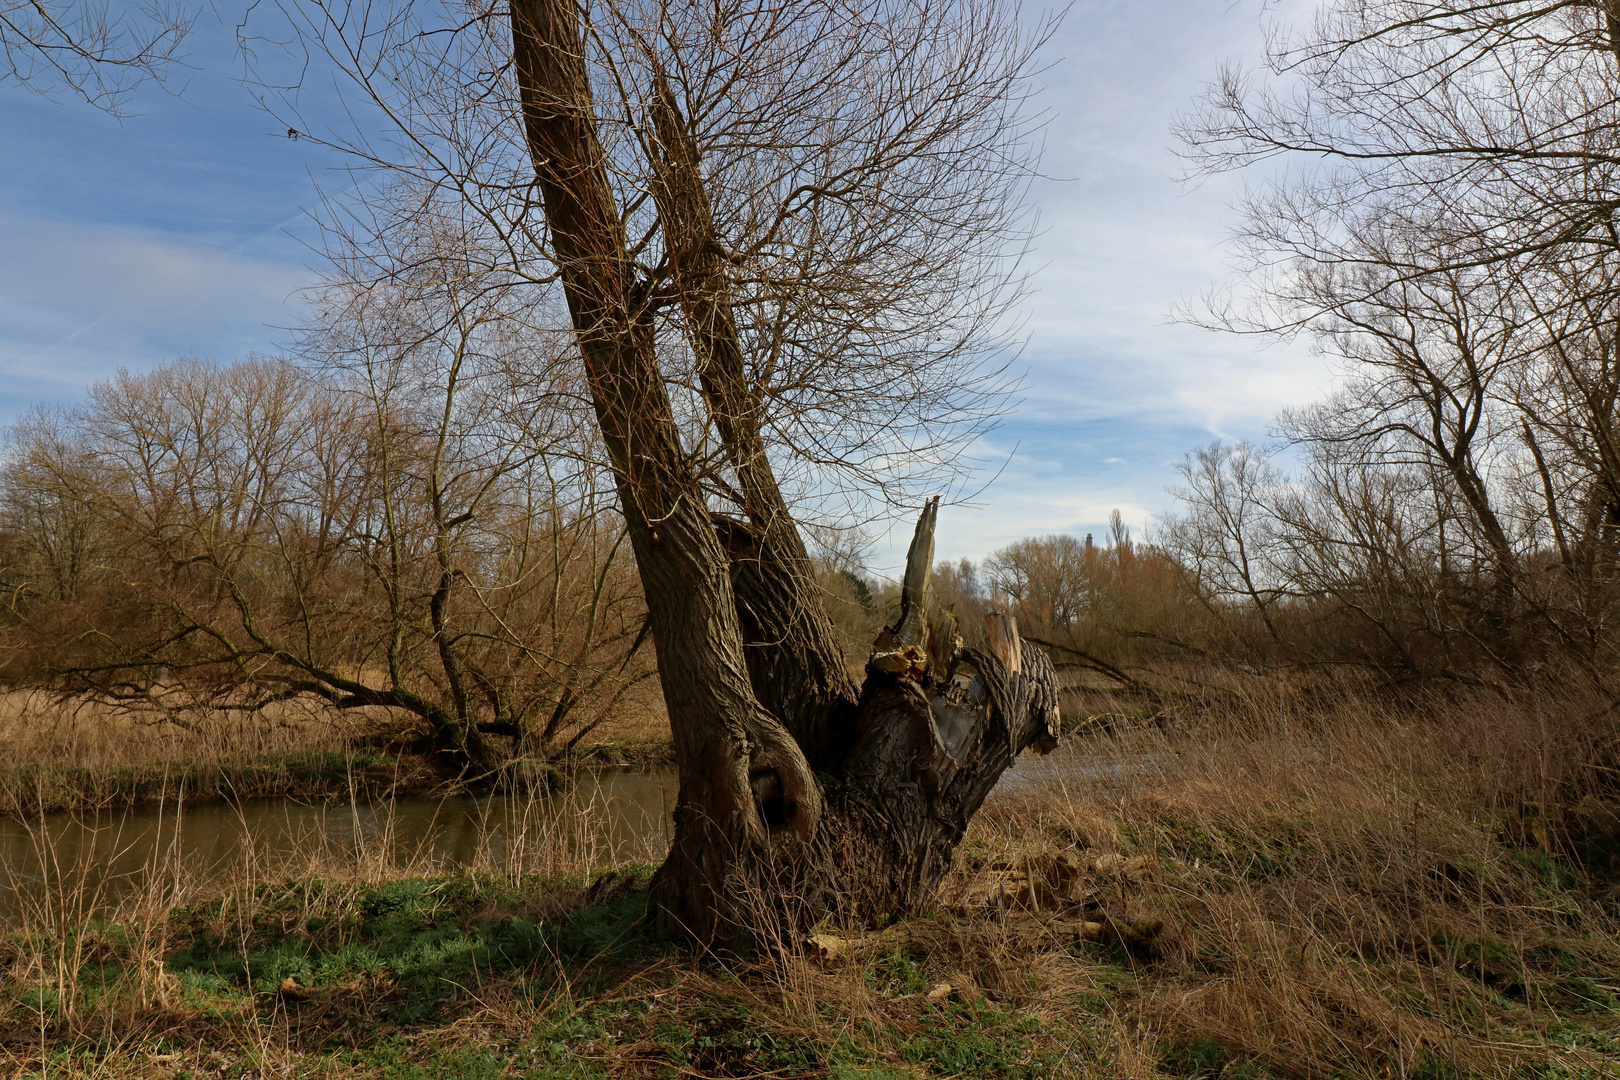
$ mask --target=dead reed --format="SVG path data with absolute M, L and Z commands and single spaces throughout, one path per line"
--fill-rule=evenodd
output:
M 7 746 L 8 767 L 23 764 L 116 767 L 208 757 L 312 751 L 343 751 L 364 733 L 377 729 L 381 718 L 365 710 L 336 711 L 296 700 L 278 704 L 267 712 L 253 713 L 223 709 L 168 708 L 156 700 L 142 707 L 123 707 L 84 696 L 66 695 L 34 687 L 0 692 L 0 742 Z
M 1035 851 L 1070 851 L 1090 873 L 1077 889 L 1116 917 L 1165 927 L 1155 941 L 1113 950 L 1121 974 L 1097 1032 L 1128 1074 L 1142 1062 L 1193 1069 L 1244 1066 L 1282 1075 L 1517 1075 L 1616 1068 L 1620 1014 L 1620 787 L 1603 781 L 1620 733 L 1604 703 L 1577 696 L 1479 694 L 1406 700 L 1273 678 L 1243 678 L 1215 697 L 1141 727 L 1083 736 L 1066 750 L 1069 768 L 1037 768 L 1025 784 L 1005 785 L 975 823 L 954 887 L 967 891 L 986 867 L 1015 865 Z M 1097 986 L 1097 966 L 1050 953 L 1032 969 L 978 971 L 981 986 L 1042 973 L 1035 994 L 1046 1010 Z M 1120 875 L 1118 855 L 1139 860 L 1137 873 Z
M 1620 821 L 1612 714 L 1579 695 L 1493 693 L 1396 699 L 1350 686 L 1239 675 L 1173 702 L 1075 696 L 1100 716 L 1050 759 L 1023 759 L 974 822 L 937 908 L 884 927 L 824 927 L 816 948 L 789 942 L 751 962 L 673 952 L 640 922 L 655 845 L 635 855 L 641 869 L 604 875 L 628 853 L 598 843 L 590 804 L 528 819 L 469 866 L 444 866 L 381 832 L 364 848 L 333 846 L 314 833 L 295 856 L 247 858 L 228 880 L 204 882 L 155 848 L 143 885 L 102 915 L 62 877 L 5 933 L 0 1075 L 400 1077 L 1035 1077 L 1620 1077 Z

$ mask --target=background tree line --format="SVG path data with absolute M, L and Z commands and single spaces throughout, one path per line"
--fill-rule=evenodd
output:
M 1280 416 L 1272 447 L 1212 444 L 1184 458 L 1175 512 L 1157 526 L 1149 546 L 1113 543 L 1093 554 L 1069 537 L 1036 538 L 954 571 L 959 595 L 1010 606 L 1057 657 L 1126 675 L 1125 667 L 1176 657 L 1254 665 L 1348 666 L 1386 679 L 1506 682 L 1571 679 L 1610 691 L 1615 671 L 1616 561 L 1620 556 L 1620 229 L 1620 8 L 1590 1 L 1474 4 L 1443 0 L 1329 1 L 1298 22 L 1272 21 L 1265 62 L 1258 70 L 1224 69 L 1178 126 L 1191 176 L 1243 170 L 1250 180 L 1234 230 L 1240 274 L 1185 314 L 1221 332 L 1309 340 L 1342 374 L 1330 400 Z
M 1620 10 L 1598 2 L 1476 4 L 1383 0 L 1325 3 L 1303 24 L 1274 24 L 1262 70 L 1226 69 L 1179 130 L 1194 173 L 1247 169 L 1252 178 L 1235 233 L 1244 271 L 1229 290 L 1213 295 L 1196 318 L 1220 329 L 1274 337 L 1304 335 L 1335 361 L 1345 377 L 1330 401 L 1282 417 L 1278 433 L 1301 454 L 1291 481 L 1248 447 L 1211 448 L 1186 462 L 1187 515 L 1165 535 L 1209 593 L 1236 605 L 1261 629 L 1249 635 L 1255 653 L 1335 657 L 1398 673 L 1475 677 L 1573 671 L 1603 685 L 1613 669 L 1614 567 L 1620 533 L 1620 444 L 1616 444 L 1620 244 L 1614 216 L 1620 205 Z
M 347 709 L 372 709 L 382 727 L 408 726 L 454 770 L 517 756 L 562 754 L 621 709 L 657 707 L 641 694 L 655 670 L 636 569 L 566 373 L 519 313 L 454 306 L 451 324 L 412 321 L 431 305 L 420 294 L 391 308 L 374 291 L 333 286 L 325 324 L 305 337 L 302 357 L 216 366 L 190 360 L 100 383 L 77 410 L 37 412 L 12 428 L 0 477 L 0 548 L 9 603 L 3 669 L 11 683 L 48 683 L 176 718 L 199 706 L 253 711 L 301 695 Z M 1322 411 L 1285 419 L 1299 452 L 1296 476 L 1284 476 L 1271 453 L 1244 443 L 1207 445 L 1183 459 L 1176 511 L 1137 540 L 1116 513 L 1107 536 L 1034 535 L 980 559 L 938 562 L 932 587 L 976 646 L 989 611 L 1007 612 L 1072 682 L 1087 670 L 1126 688 L 1180 663 L 1345 666 L 1393 679 L 1531 680 L 1578 673 L 1604 687 L 1615 663 L 1603 620 L 1615 601 L 1611 526 L 1600 513 L 1574 505 L 1560 543 L 1544 513 L 1545 473 L 1520 428 L 1497 422 L 1478 441 L 1496 465 L 1480 505 L 1504 508 L 1508 576 L 1490 530 L 1446 470 L 1312 436 Z M 814 560 L 822 598 L 855 677 L 875 634 L 898 615 L 901 587 L 868 572 L 858 552 Z M 1566 493 L 1601 490 L 1597 474 L 1581 479 L 1564 459 Z
M 300 356 L 218 366 L 187 360 L 98 383 L 77 409 L 35 412 L 11 429 L 0 479 L 0 522 L 8 616 L 0 662 L 12 682 L 45 681 L 159 715 L 178 717 L 200 706 L 253 711 L 299 696 L 404 721 L 451 772 L 491 766 L 510 756 L 562 753 L 619 710 L 654 671 L 636 573 L 593 438 L 583 425 L 564 335 L 541 330 L 510 294 L 468 292 L 464 264 L 438 257 L 420 263 L 416 280 L 378 288 L 334 280 L 319 297 L 320 317 L 300 341 Z

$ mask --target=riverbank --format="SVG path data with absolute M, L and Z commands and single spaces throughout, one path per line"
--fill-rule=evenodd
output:
M 183 799 L 188 804 L 274 798 L 346 800 L 451 794 L 459 790 L 489 790 L 490 777 L 463 784 L 449 781 L 429 756 L 414 751 L 406 733 L 390 733 L 377 717 L 291 705 L 265 715 L 245 716 L 224 711 L 204 715 L 138 716 L 94 702 L 56 697 L 40 691 L 13 690 L 0 696 L 0 818 L 29 819 L 56 812 L 97 813 Z M 602 768 L 658 769 L 673 761 L 666 722 L 643 709 L 596 731 L 558 758 L 513 762 L 496 781 L 510 788 L 548 787 L 560 771 Z
M 1615 731 L 1600 709 L 1578 698 L 1427 700 L 1397 707 L 1348 697 L 1335 703 L 1260 682 L 1195 716 L 1077 738 L 1051 758 L 1023 761 L 975 820 L 936 908 L 883 928 L 825 926 L 817 943 L 747 963 L 694 956 L 657 937 L 645 919 L 647 862 L 618 867 L 558 834 L 450 872 L 403 851 L 246 861 L 232 881 L 202 884 L 164 862 L 108 918 L 91 921 L 69 887 L 0 931 L 0 1075 L 223 1078 L 796 1077 L 1412 1077 L 1620 1077 L 1620 793 L 1608 782 Z

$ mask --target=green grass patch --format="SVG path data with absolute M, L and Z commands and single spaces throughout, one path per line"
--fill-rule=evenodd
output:
M 289 928 L 277 913 L 320 907 L 328 887 L 320 881 L 295 882 L 261 892 L 264 903 L 251 931 L 227 941 L 209 927 L 211 911 L 181 913 L 181 925 L 191 929 L 166 963 L 169 971 L 198 993 L 219 994 L 226 988 L 261 996 L 276 995 L 290 978 L 297 987 L 315 991 L 370 980 L 390 988 L 383 1017 L 393 1023 L 420 1023 L 434 1016 L 440 1002 L 493 976 L 585 959 L 631 959 L 663 948 L 649 930 L 646 892 L 638 891 L 549 920 L 511 911 L 525 906 L 524 890 L 494 878 L 456 877 L 445 879 L 409 878 L 359 890 L 340 917 L 316 917 Z

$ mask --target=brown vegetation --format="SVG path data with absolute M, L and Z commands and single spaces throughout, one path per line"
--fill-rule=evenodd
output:
M 1620 86 L 1620 13 L 1611 4 L 1378 0 L 1331 0 L 1298 24 L 1272 23 L 1263 70 L 1224 69 L 1179 131 L 1194 169 L 1216 172 L 1298 155 L 1300 168 L 1279 168 L 1248 187 L 1234 231 L 1243 280 L 1210 298 L 1193 319 L 1221 329 L 1283 337 L 1307 334 L 1346 374 L 1332 399 L 1284 416 L 1281 433 L 1303 453 L 1291 482 L 1251 447 L 1210 447 L 1186 460 L 1188 518 L 1161 537 L 1196 574 L 1202 591 L 1245 610 L 1258 633 L 1246 635 L 1251 661 L 1354 663 L 1402 679 L 1575 680 L 1612 692 L 1620 494 L 1615 327 L 1620 246 L 1612 215 Z
M 564 754 L 612 715 L 652 673 L 633 570 L 623 550 L 623 529 L 537 383 L 544 375 L 522 349 L 492 359 L 485 336 L 503 333 L 497 313 L 462 314 L 471 324 L 427 340 L 373 314 L 365 343 L 347 345 L 354 370 L 308 369 L 269 360 L 219 368 L 187 361 L 100 384 L 86 406 L 66 414 L 38 414 L 14 428 L 0 495 L 9 608 L 3 663 L 8 679 L 92 695 L 149 722 L 209 709 L 274 716 L 289 702 L 414 720 L 443 772 L 488 771 L 504 758 Z M 394 321 L 425 314 L 404 305 Z
M 527 846 L 528 857 L 459 871 L 385 859 L 359 864 L 317 859 L 241 867 L 235 880 L 188 881 L 180 868 L 155 863 L 148 890 L 125 901 L 103 931 L 81 934 L 73 905 L 40 906 L 5 937 L 4 1053 L 15 1068 L 85 1076 L 127 1075 L 142 1069 L 278 1069 L 309 1076 L 457 1075 L 483 1068 L 528 1076 L 807 1075 L 1139 1077 L 1168 1076 L 1610 1076 L 1619 1047 L 1620 787 L 1590 782 L 1615 764 L 1616 748 L 1586 695 L 1430 696 L 1398 706 L 1357 686 L 1250 677 L 1210 684 L 1170 718 L 1096 725 L 1053 758 L 1023 761 L 975 820 L 934 910 L 886 927 L 823 925 L 820 948 L 724 962 L 669 951 L 633 922 L 645 896 L 601 874 L 611 857 L 558 833 Z M 540 952 L 443 973 L 422 984 L 402 954 L 345 968 L 384 945 L 378 911 L 414 911 L 405 901 L 427 905 L 418 933 L 502 934 L 517 921 L 558 928 Z M 253 980 L 227 974 L 239 955 L 267 965 Z M 112 980 L 75 991 L 63 978 L 73 969 Z M 1111 692 L 1090 699 L 1122 715 L 1130 704 Z M 285 976 L 273 956 L 310 956 Z M 1033 898 L 1007 883 L 1039 881 Z
M 180 796 L 190 803 L 276 797 L 346 799 L 489 789 L 489 783 L 469 785 L 446 775 L 410 720 L 384 710 L 336 710 L 320 700 L 291 701 L 255 711 L 186 706 L 157 713 L 91 697 L 35 688 L 0 695 L 0 743 L 8 751 L 0 764 L 0 818 L 35 819 L 38 814 L 65 811 L 89 813 L 152 805 Z M 575 769 L 605 767 L 656 769 L 669 765 L 669 729 L 655 696 L 644 693 L 620 703 L 618 711 L 563 757 L 510 761 L 499 780 L 501 788 L 544 791 L 564 785 Z

